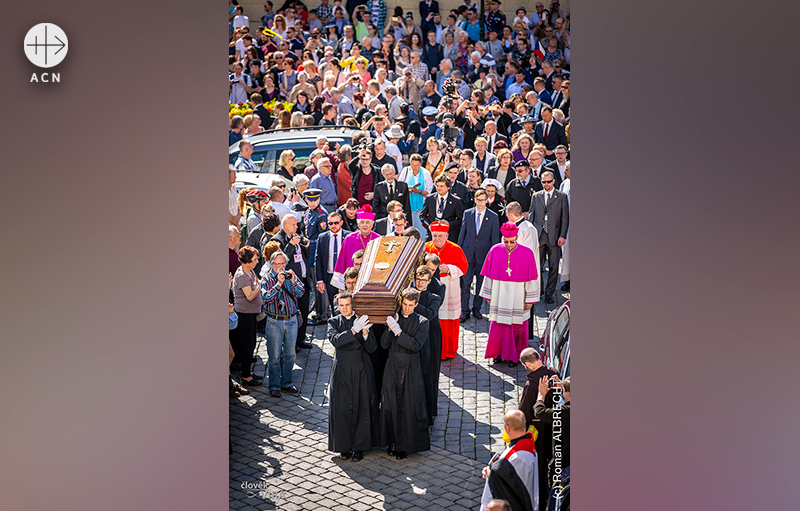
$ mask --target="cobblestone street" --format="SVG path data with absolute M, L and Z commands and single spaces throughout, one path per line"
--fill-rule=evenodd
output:
M 281 398 L 270 398 L 267 386 L 251 388 L 251 395 L 230 400 L 230 429 L 234 452 L 230 457 L 230 509 L 328 510 L 478 510 L 484 482 L 480 472 L 494 452 L 503 451 L 502 416 L 506 411 L 517 407 L 527 371 L 520 365 L 510 369 L 505 363 L 496 367 L 483 357 L 488 333 L 488 319 L 471 319 L 462 325 L 457 358 L 442 362 L 438 404 L 438 416 L 432 430 L 431 451 L 408 455 L 407 459 L 397 460 L 382 450 L 366 452 L 362 461 L 356 463 L 338 459 L 338 454 L 327 451 L 327 398 L 325 394 L 335 349 L 325 340 L 325 325 L 313 326 L 313 349 L 298 351 L 293 382 L 301 390 L 299 395 L 284 394 Z M 538 334 L 543 331 L 548 313 L 569 299 L 569 294 L 557 291 L 555 304 L 536 303 L 535 308 L 535 345 L 538 349 Z M 266 345 L 260 342 L 255 375 L 265 375 Z

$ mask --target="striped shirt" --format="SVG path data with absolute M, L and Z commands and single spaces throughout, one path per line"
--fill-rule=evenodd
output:
M 263 276 L 261 280 L 261 291 L 263 299 L 263 310 L 268 314 L 275 316 L 292 316 L 300 312 L 296 300 L 304 294 L 304 287 L 300 279 L 296 276 L 294 287 L 287 278 L 282 286 L 278 286 L 277 276 L 274 270 L 270 269 Z

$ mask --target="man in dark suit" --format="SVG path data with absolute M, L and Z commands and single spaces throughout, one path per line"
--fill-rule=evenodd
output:
M 562 247 L 566 241 L 566 237 L 569 226 L 569 208 L 567 196 L 554 188 L 554 174 L 549 171 L 544 171 L 541 178 L 543 190 L 536 192 L 533 196 L 529 213 L 530 220 L 537 232 L 539 239 L 540 273 L 541 277 L 546 256 L 548 261 L 548 277 L 546 287 L 543 286 L 544 281 L 540 276 L 540 281 L 544 289 L 546 303 L 551 304 L 555 301 L 553 296 L 558 278 L 558 266 Z
M 495 121 L 487 121 L 484 126 L 485 133 L 482 136 L 486 139 L 487 143 L 487 152 L 492 153 L 492 154 L 496 153 L 494 146 L 495 142 L 502 141 L 508 145 L 509 142 L 507 137 L 498 132 L 497 125 Z
M 385 163 L 381 168 L 381 173 L 384 177 L 384 181 L 377 183 L 374 188 L 374 195 L 372 201 L 372 208 L 376 216 L 376 220 L 386 217 L 388 214 L 387 205 L 392 201 L 396 201 L 400 202 L 403 208 L 403 212 L 410 218 L 411 211 L 408 184 L 396 179 L 396 165 L 391 163 Z
M 335 211 L 327 215 L 328 230 L 320 234 L 317 240 L 315 263 L 317 298 L 317 322 L 321 323 L 328 313 L 328 306 L 330 306 L 330 315 L 333 315 L 334 296 L 339 290 L 330 284 L 337 258 L 341 248 L 344 238 L 352 232 L 343 229 L 343 219 L 340 213 Z M 321 299 L 324 294 L 328 301 Z
M 460 231 L 464 210 L 460 199 L 450 193 L 451 181 L 449 177 L 443 173 L 434 180 L 434 184 L 437 191 L 426 196 L 420 215 L 420 219 L 423 225 L 428 231 L 427 239 L 429 242 L 432 238 L 430 232 L 430 224 L 443 219 L 449 221 L 449 233 L 448 237 L 449 241 L 456 242 Z
M 250 102 L 254 111 L 254 113 L 258 115 L 261 121 L 261 125 L 266 129 L 270 129 L 272 122 L 272 117 L 269 111 L 264 107 L 263 102 L 263 97 L 259 93 L 255 93 L 250 96 Z
M 396 212 L 403 212 L 403 207 L 401 203 L 395 200 L 392 200 L 386 206 L 387 216 L 375 221 L 373 228 L 373 231 L 383 236 L 389 235 L 388 233 L 391 231 L 394 224 L 393 219 Z
M 454 161 L 448 164 L 445 169 L 445 174 L 450 178 L 451 184 L 450 193 L 459 197 L 461 201 L 463 209 L 465 210 L 469 208 L 470 200 L 468 188 L 462 181 L 458 179 L 460 174 L 460 164 Z
M 550 160 L 554 159 L 554 150 L 559 145 L 563 145 L 566 147 L 568 143 L 565 131 L 563 126 L 553 119 L 552 111 L 552 107 L 548 105 L 544 105 L 541 110 L 541 114 L 542 120 L 537 123 L 534 130 L 534 142 L 546 145 L 546 158 Z
M 488 197 L 485 190 L 480 189 L 475 192 L 474 198 L 476 206 L 465 211 L 464 218 L 457 243 L 465 253 L 469 266 L 461 282 L 461 321 L 463 322 L 469 319 L 470 311 L 469 306 L 470 290 L 474 277 L 476 280 L 476 287 L 471 312 L 476 319 L 483 319 L 480 311 L 483 301 L 479 294 L 483 281 L 481 270 L 490 248 L 500 242 L 500 228 L 498 215 L 486 207 Z
M 566 145 L 557 145 L 554 151 L 555 160 L 545 165 L 545 169 L 554 172 L 555 181 L 554 188 L 559 189 L 566 176 L 565 175 L 568 154 Z
M 419 1 L 419 7 L 421 23 L 425 24 L 426 22 L 430 23 L 433 17 L 432 15 L 430 21 L 428 18 L 428 14 L 439 14 L 439 3 L 435 0 L 428 1 Z
M 280 231 L 271 238 L 281 244 L 281 250 L 288 256 L 286 270 L 292 269 L 300 279 L 305 289 L 304 293 L 298 300 L 298 306 L 300 310 L 301 320 L 297 335 L 296 349 L 310 349 L 313 345 L 306 340 L 306 329 L 307 329 L 311 290 L 315 281 L 313 267 L 309 265 L 310 256 L 309 251 L 310 243 L 308 239 L 302 240 L 300 235 L 297 231 L 298 219 L 292 214 L 288 214 L 283 217 Z
M 540 101 L 548 105 L 552 105 L 552 100 L 548 92 L 545 87 L 545 83 L 544 79 L 540 77 L 536 77 L 533 82 L 533 88 L 536 93 L 539 100 Z
M 543 188 L 540 180 L 532 178 L 530 174 L 530 163 L 526 160 L 521 160 L 515 164 L 515 168 L 516 178 L 510 182 L 506 189 L 505 199 L 508 203 L 517 201 L 526 215 L 530 207 L 532 195 Z M 538 152 L 535 153 L 540 156 Z

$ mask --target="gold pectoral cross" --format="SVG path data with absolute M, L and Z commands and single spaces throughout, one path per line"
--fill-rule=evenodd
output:
M 402 245 L 402 243 L 392 240 L 387 242 L 383 243 L 384 246 L 388 246 L 387 250 L 384 252 L 388 253 L 392 253 L 394 247 Z
M 507 269 L 507 273 L 510 277 L 511 276 L 512 270 L 509 266 Z

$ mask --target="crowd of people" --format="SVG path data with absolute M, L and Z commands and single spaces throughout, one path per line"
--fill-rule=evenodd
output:
M 520 6 L 510 24 L 497 1 L 490 1 L 483 20 L 478 5 L 467 1 L 448 13 L 440 12 L 437 0 L 421 1 L 417 12 L 388 11 L 384 0 L 325 0 L 310 10 L 300 1 L 287 0 L 278 10 L 266 0 L 262 19 L 252 22 L 234 0 L 229 0 L 230 43 L 229 102 L 249 102 L 253 113 L 230 118 L 229 144 L 238 146 L 239 156 L 229 170 L 229 255 L 231 318 L 231 395 L 246 394 L 264 381 L 252 374 L 253 354 L 259 334 L 267 341 L 269 395 L 298 394 L 292 373 L 298 349 L 311 349 L 306 327 L 326 323 L 326 337 L 337 350 L 329 386 L 329 449 L 357 462 L 371 449 L 383 446 L 399 459 L 430 448 L 430 428 L 435 420 L 440 363 L 457 356 L 460 329 L 471 317 L 490 320 L 485 358 L 512 366 L 522 363 L 530 372 L 518 411 L 506 414 L 503 428 L 510 447 L 487 466 L 482 508 L 543 509 L 554 486 L 552 424 L 569 413 L 569 379 L 561 382 L 530 345 L 534 338 L 531 311 L 535 302 L 555 303 L 557 288 L 569 293 L 570 89 L 569 17 L 555 0 L 546 8 L 538 1 L 532 14 Z M 354 313 L 352 296 L 366 249 L 371 240 L 384 236 L 412 236 L 425 241 L 425 263 L 417 268 L 396 315 L 378 319 Z M 235 189 L 237 173 L 256 171 L 250 137 L 271 128 L 288 130 L 304 126 L 347 127 L 356 130 L 350 143 L 329 145 L 323 130 L 305 168 L 297 168 L 292 150 L 282 151 L 269 189 Z M 568 425 L 558 452 L 559 466 L 569 467 Z

